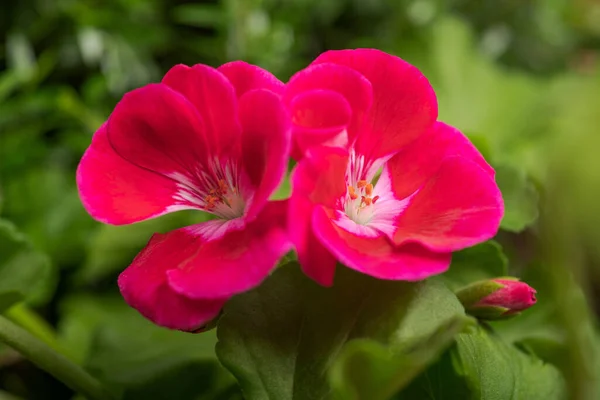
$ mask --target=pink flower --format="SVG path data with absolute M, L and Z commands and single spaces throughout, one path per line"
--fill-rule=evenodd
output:
M 514 316 L 534 305 L 537 301 L 535 294 L 536 290 L 527 284 L 513 277 L 503 277 L 475 282 L 463 288 L 455 293 L 465 308 L 466 312 L 481 319 L 496 320 Z
M 214 214 L 216 219 L 163 234 L 155 234 L 146 246 L 119 278 L 119 287 L 126 301 L 146 317 L 159 325 L 179 330 L 195 330 L 217 316 L 224 303 L 232 296 L 256 286 L 267 276 L 290 246 L 285 229 L 287 202 L 268 202 L 269 197 L 279 184 L 285 172 L 288 160 L 290 137 L 289 117 L 279 97 L 284 85 L 268 72 L 243 62 L 233 62 L 216 69 L 203 65 L 173 67 L 159 84 L 150 84 L 126 94 L 106 122 L 96 133 L 78 168 L 77 181 L 81 199 L 87 211 L 98 221 L 117 225 L 133 223 L 183 209 L 195 209 Z
M 535 294 L 538 292 L 526 283 L 522 282 L 515 278 L 498 278 L 491 280 L 501 287 L 492 293 L 484 297 L 471 307 L 475 308 L 498 307 L 505 309 L 504 316 L 517 314 L 522 311 L 529 308 L 534 305 L 537 301 Z
M 292 176 L 293 193 L 290 200 L 289 231 L 304 272 L 322 285 L 332 285 L 337 260 L 355 270 L 382 279 L 419 280 L 446 270 L 450 263 L 451 253 L 494 237 L 503 214 L 503 200 L 494 179 L 494 171 L 464 135 L 454 128 L 437 121 L 437 104 L 434 92 L 427 80 L 417 69 L 400 59 L 377 50 L 362 49 L 325 52 L 307 68 L 297 73 L 286 86 L 284 100 L 291 112 L 294 126 L 294 156 L 300 160 Z

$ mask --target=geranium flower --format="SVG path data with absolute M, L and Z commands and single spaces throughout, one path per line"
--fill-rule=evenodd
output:
M 289 117 L 278 96 L 284 85 L 268 72 L 243 62 L 233 62 L 216 69 L 203 65 L 173 67 L 159 84 L 151 84 L 127 93 L 117 105 L 108 120 L 95 134 L 77 169 L 77 182 L 82 203 L 93 218 L 105 223 L 118 225 L 133 223 L 183 209 L 194 209 L 214 214 L 216 219 L 163 234 L 156 234 L 118 279 L 119 287 L 126 301 L 146 317 L 159 325 L 179 330 L 195 330 L 217 316 L 227 299 L 259 284 L 275 266 L 279 259 L 290 247 L 285 230 L 286 202 L 268 202 L 269 198 L 280 182 L 287 167 L 290 138 Z
M 286 86 L 284 100 L 291 112 L 294 125 L 294 157 L 300 160 L 292 176 L 292 195 L 290 200 L 289 231 L 304 272 L 322 285 L 332 285 L 337 260 L 355 270 L 381 279 L 418 280 L 447 270 L 453 252 L 489 239 L 496 234 L 503 212 L 503 200 L 494 179 L 494 171 L 465 136 L 453 127 L 437 121 L 437 104 L 434 92 L 426 78 L 413 66 L 396 57 L 377 50 L 362 49 L 325 52 L 307 68 L 294 75 Z

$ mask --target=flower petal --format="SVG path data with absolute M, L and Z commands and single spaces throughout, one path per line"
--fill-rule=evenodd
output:
M 372 88 L 370 82 L 363 76 L 353 68 L 343 66 L 338 63 L 328 63 L 324 61 L 318 63 L 316 62 L 292 76 L 286 86 L 284 96 L 284 102 L 291 103 L 296 96 L 306 91 L 310 90 L 321 89 L 334 91 L 343 95 L 351 106 L 354 113 L 363 113 L 371 107 L 372 101 Z
M 193 238 L 181 235 L 181 229 L 165 234 L 155 234 L 126 270 L 121 273 L 118 281 L 120 290 L 126 302 L 147 318 L 158 325 L 173 329 L 188 331 L 196 330 L 210 321 L 218 315 L 227 298 L 204 300 L 194 300 L 178 293 L 169 287 L 166 274 L 169 269 L 185 263 L 189 259 L 194 257 L 197 251 Z
M 312 230 L 311 217 L 313 208 L 317 204 L 325 204 L 333 208 L 339 199 L 346 193 L 345 175 L 348 162 L 348 151 L 339 148 L 317 147 L 310 150 L 307 154 L 297 165 L 291 176 L 292 192 L 289 208 L 288 225 L 289 235 L 296 249 L 301 267 L 307 276 L 324 286 L 332 286 L 335 271 L 336 259 L 319 243 Z
M 496 173 L 466 136 L 457 129 L 442 122 L 436 122 L 431 129 L 417 140 L 405 148 L 388 161 L 387 168 L 390 174 L 394 193 L 397 198 L 402 199 L 412 194 L 429 180 L 439 169 L 441 164 L 447 157 L 460 156 L 476 163 L 492 177 Z
M 417 244 L 413 243 L 395 247 L 386 236 L 382 234 L 378 237 L 364 236 L 347 231 L 334 222 L 335 213 L 322 206 L 316 206 L 313 212 L 312 219 L 315 234 L 323 245 L 342 263 L 351 268 L 368 275 L 381 279 L 414 281 L 424 279 L 430 276 L 441 273 L 448 269 L 451 259 L 451 253 L 434 253 Z
M 235 91 L 229 80 L 219 71 L 206 65 L 198 64 L 191 67 L 180 64 L 170 69 L 161 82 L 182 94 L 197 109 L 205 124 L 206 136 L 214 146 L 213 151 L 216 155 L 227 154 L 238 144 L 241 130 L 237 118 L 237 103 Z
M 243 131 L 242 140 L 242 157 L 244 168 L 256 190 L 251 203 L 246 213 L 246 217 L 250 220 L 258 214 L 273 192 L 279 185 L 286 172 L 290 148 L 291 134 L 289 117 L 279 97 L 274 93 L 264 89 L 257 89 L 245 93 L 240 100 L 240 119 Z
M 399 216 L 396 223 L 397 229 L 393 236 L 393 242 L 399 245 L 406 242 L 417 242 L 434 251 L 447 252 L 459 250 L 487 240 L 496 235 L 504 210 L 503 202 L 499 189 L 490 173 L 475 162 L 461 157 L 448 157 L 442 164 L 437 172 L 414 196 L 406 209 Z
M 268 71 L 254 65 L 241 61 L 235 61 L 224 64 L 216 69 L 228 78 L 235 90 L 238 98 L 247 92 L 256 89 L 266 89 L 278 94 L 282 93 L 284 88 L 284 84 Z
M 356 71 L 350 68 L 338 65 L 325 63 L 317 65 L 312 65 L 294 75 L 287 84 L 284 94 L 284 101 L 288 107 L 291 107 L 296 97 L 308 91 L 317 90 L 327 90 L 336 92 L 342 95 L 350 106 L 352 114 L 352 119 L 348 127 L 349 142 L 353 141 L 362 122 L 364 115 L 371 106 L 372 98 L 372 90 L 371 85 L 368 80 Z M 320 110 L 313 110 L 317 112 Z
M 329 51 L 320 55 L 312 64 L 333 63 L 349 67 L 359 72 L 371 83 L 373 92 L 372 106 L 367 116 L 367 122 L 357 140 L 356 149 L 358 153 L 366 155 L 370 159 L 376 159 L 395 152 L 421 135 L 436 121 L 438 112 L 435 94 L 427 79 L 418 69 L 399 58 L 375 49 Z
M 336 205 L 338 200 L 345 195 L 347 190 L 345 177 L 349 159 L 348 152 L 344 149 L 332 147 L 317 147 L 310 150 L 305 157 L 296 166 L 291 176 L 292 190 L 292 196 L 304 196 L 314 204 L 323 204 L 333 209 Z
M 293 133 L 295 145 L 294 158 L 299 160 L 310 148 L 321 145 L 348 148 L 348 137 L 347 128 L 351 121 L 352 111 L 350 106 L 342 94 L 334 91 L 321 89 L 306 91 L 293 98 L 290 107 L 294 128 Z
M 333 284 L 337 261 L 333 255 L 322 245 L 315 235 L 312 228 L 311 217 L 314 206 L 304 195 L 292 196 L 289 201 L 288 230 L 290 239 L 294 244 L 302 271 L 310 278 L 321 285 L 329 287 Z
M 287 201 L 269 202 L 254 221 L 248 224 L 241 230 L 231 230 L 220 238 L 207 241 L 195 234 L 194 226 L 178 230 L 181 242 L 193 241 L 196 252 L 186 260 L 167 272 L 169 285 L 177 292 L 190 298 L 207 299 L 228 297 L 250 289 L 261 283 L 276 266 L 278 261 L 291 247 L 285 232 Z
M 175 209 L 173 197 L 177 191 L 176 183 L 167 177 L 141 168 L 128 162 L 115 153 L 108 140 L 105 122 L 93 136 L 91 145 L 85 152 L 77 169 L 76 178 L 80 197 L 85 208 L 93 218 L 102 222 L 117 225 L 127 224 L 158 216 Z
M 128 161 L 143 168 L 169 176 L 175 173 L 186 174 L 190 171 L 196 171 L 199 165 L 206 164 L 210 151 L 204 134 L 203 121 L 194 107 L 179 93 L 162 84 L 151 84 L 125 94 L 122 100 L 118 103 L 108 121 L 108 137 L 112 146 L 119 155 Z

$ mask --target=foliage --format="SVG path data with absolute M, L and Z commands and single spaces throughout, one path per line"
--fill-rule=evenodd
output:
M 6 1 L 0 14 L 0 267 L 0 308 L 6 317 L 80 365 L 122 399 L 456 399 L 594 399 L 599 397 L 600 341 L 594 312 L 600 280 L 598 241 L 598 143 L 600 71 L 596 63 L 600 46 L 600 8 L 594 1 L 569 1 L 381 0 L 223 0 L 219 1 L 115 0 L 101 2 L 60 0 L 45 1 Z M 155 232 L 164 232 L 205 217 L 185 212 L 127 227 L 104 226 L 91 220 L 79 203 L 74 178 L 75 168 L 92 135 L 124 92 L 157 79 L 175 63 L 216 65 L 237 58 L 266 67 L 284 80 L 326 48 L 376 47 L 398 55 L 422 69 L 437 91 L 441 119 L 462 129 L 494 165 L 507 209 L 500 234 L 493 240 L 455 254 L 449 272 L 421 283 L 379 282 L 342 268 L 333 288 L 324 290 L 302 276 L 294 261 L 281 266 L 261 287 L 232 299 L 215 331 L 195 335 L 156 328 L 124 304 L 115 285 L 116 277 Z M 484 324 L 468 318 L 452 292 L 472 281 L 508 274 L 519 276 L 538 290 L 539 304 L 513 320 Z M 5 347 L 0 348 L 0 398 L 74 398 L 75 393 Z M 287 181 L 277 195 L 281 199 L 290 191 Z

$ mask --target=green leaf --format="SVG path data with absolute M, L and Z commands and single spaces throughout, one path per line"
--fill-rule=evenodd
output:
M 320 287 L 302 274 L 296 263 L 291 263 L 278 269 L 265 283 L 252 291 L 233 298 L 226 306 L 217 328 L 218 339 L 217 354 L 222 364 L 235 375 L 248 399 L 323 399 L 332 394 L 327 375 L 330 369 L 335 364 L 332 379 L 338 390 L 349 378 L 344 371 L 351 371 L 356 355 L 375 365 L 383 359 L 386 371 L 384 379 L 389 385 L 390 390 L 407 382 L 443 349 L 447 342 L 447 337 L 441 339 L 438 335 L 442 326 L 456 326 L 465 321 L 464 310 L 454 295 L 438 280 L 413 283 L 378 280 L 342 267 L 337 268 L 335 285 L 331 288 Z M 376 373 L 358 378 L 350 372 L 353 386 L 362 393 L 377 382 Z M 427 357 L 417 351 L 431 338 L 432 345 Z M 397 362 L 384 354 L 389 350 L 403 361 Z M 453 329 L 448 329 L 448 335 L 452 336 Z M 344 356 L 338 360 L 341 351 Z M 398 383 L 390 382 L 396 378 Z
M 566 390 L 564 378 L 554 366 L 524 353 L 502 341 L 498 336 L 480 327 L 469 333 L 459 334 L 456 338 L 457 345 L 453 353 L 457 372 L 464 377 L 471 392 L 472 398 L 486 400 L 524 399 L 531 400 L 561 400 L 566 398 Z
M 182 364 L 151 380 L 139 385 L 128 387 L 123 396 L 123 400 L 154 400 L 183 399 L 229 400 L 236 399 L 242 400 L 241 392 L 234 379 L 227 371 L 215 361 L 199 361 Z
M 463 330 L 467 320 L 462 315 L 446 322 L 432 335 L 416 345 L 404 348 L 391 349 L 375 341 L 367 339 L 356 339 L 348 343 L 334 364 L 331 373 L 331 380 L 336 398 L 343 399 L 370 399 L 374 400 L 391 398 L 400 389 L 406 386 L 421 372 L 439 356 L 442 351 L 452 343 L 456 334 Z
M 470 394 L 469 390 L 464 380 L 456 373 L 452 359 L 451 350 L 449 349 L 442 355 L 440 359 L 412 381 L 410 385 L 395 396 L 394 400 L 418 400 L 422 399 L 439 400 L 446 399 L 450 400 L 459 399 L 468 399 Z
M 13 224 L 5 220 L 0 220 L 0 312 L 18 302 L 25 300 L 35 301 L 41 297 L 45 297 L 48 293 L 49 288 L 47 284 L 53 277 L 53 271 L 48 258 L 43 254 L 35 250 L 24 235 L 19 232 Z
M 175 366 L 194 361 L 214 359 L 214 346 L 216 339 L 214 333 L 209 332 L 197 335 L 161 328 L 153 324 L 127 305 L 120 296 L 80 296 L 72 297 L 62 304 L 62 318 L 60 327 L 61 337 L 65 343 L 77 347 L 77 358 L 82 361 L 102 379 L 108 382 L 126 385 L 148 381 Z
M 164 329 L 152 324 L 126 305 L 120 296 L 73 296 L 62 304 L 62 317 L 59 329 L 63 343 L 69 345 L 74 357 L 85 365 L 95 376 L 123 393 L 123 398 L 128 400 L 141 399 L 196 398 L 212 398 L 220 393 L 229 393 L 233 396 L 239 390 L 232 376 L 216 362 L 214 351 L 216 336 L 214 331 L 200 334 L 192 334 Z
M 501 228 L 513 232 L 520 232 L 537 220 L 538 214 L 538 208 L 539 194 L 534 184 L 523 170 L 505 164 L 495 166 L 496 172 L 496 181 L 502 193 L 505 205 L 505 214 L 501 222 Z
M 501 245 L 494 241 L 488 241 L 483 243 L 461 251 L 453 253 L 451 266 L 447 272 L 442 275 L 442 277 L 448 286 L 455 291 L 474 282 L 481 280 L 499 277 L 507 275 L 508 258 L 503 253 Z

